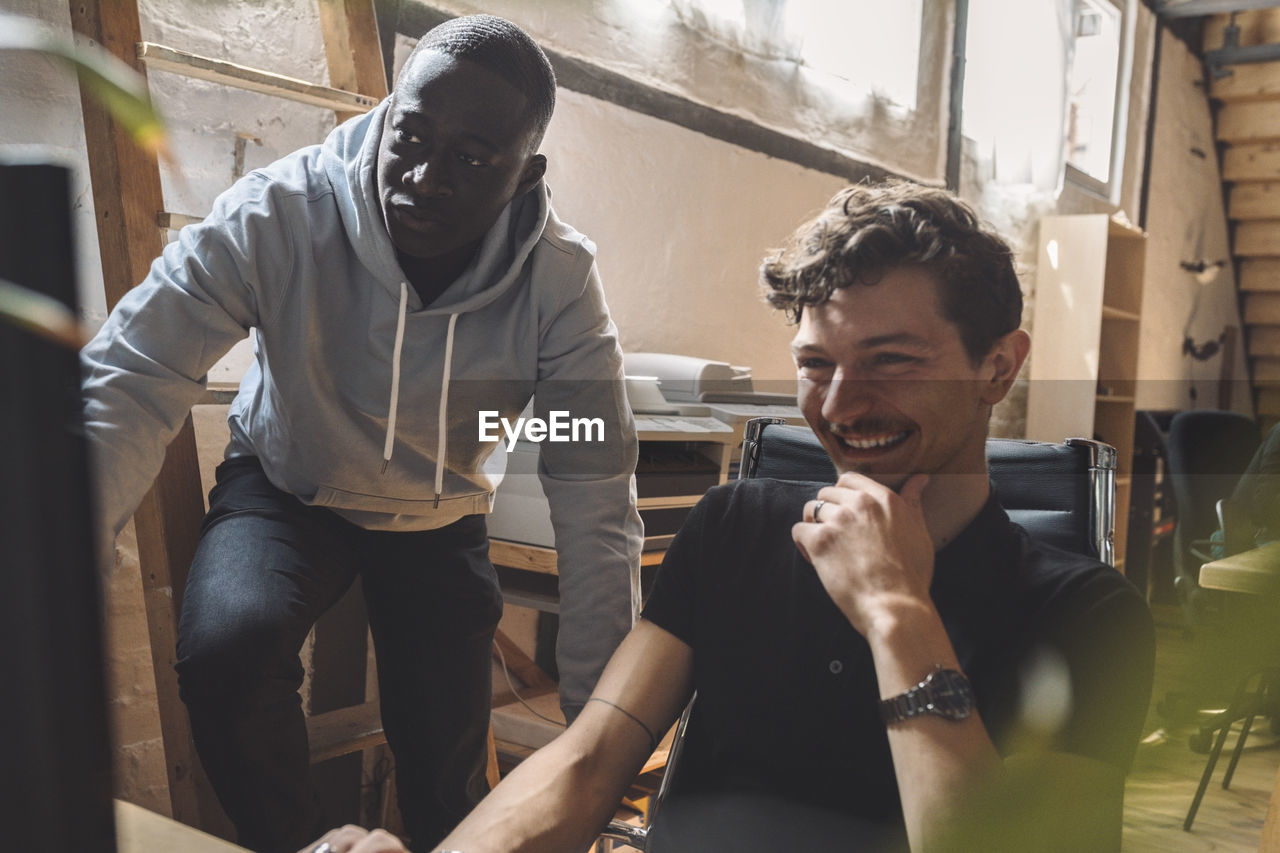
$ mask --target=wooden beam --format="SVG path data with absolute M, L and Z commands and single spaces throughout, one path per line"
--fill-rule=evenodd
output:
M 1248 356 L 1255 357 L 1280 358 L 1280 325 L 1256 325 L 1249 327 L 1247 336 L 1248 340 Z
M 1280 140 L 1280 101 L 1262 101 L 1260 102 L 1232 103 L 1225 104 L 1219 112 L 1217 122 L 1217 139 L 1224 142 L 1235 143 L 1263 142 Z
M 499 629 L 495 632 L 494 647 L 494 657 L 524 685 L 535 690 L 548 691 L 556 689 L 556 683 L 513 641 Z
M 1253 372 L 1253 379 L 1255 386 L 1265 386 L 1276 387 L 1280 386 L 1280 358 L 1260 358 L 1252 360 Z
M 388 81 L 385 74 L 378 29 L 372 0 L 318 0 L 318 8 L 331 85 L 337 88 L 354 92 L 380 100 L 388 95 Z M 339 111 L 336 118 L 340 122 L 364 112 Z
M 1280 294 L 1264 293 L 1246 293 L 1243 300 L 1243 321 L 1250 325 L 1280 325 Z
M 1244 221 L 1235 226 L 1234 235 L 1234 252 L 1237 256 L 1248 257 L 1280 256 L 1280 220 L 1261 220 L 1259 221 Z
M 1280 182 L 1262 181 L 1251 181 L 1235 184 L 1230 190 L 1228 196 L 1228 216 L 1234 220 L 1280 219 Z
M 353 114 L 366 112 L 376 106 L 379 99 L 316 84 L 293 78 L 195 54 L 148 42 L 139 42 L 136 49 L 137 57 L 149 67 L 314 106 Z
M 1210 86 L 1210 96 L 1224 103 L 1242 103 L 1272 99 L 1280 97 L 1280 61 L 1234 64 L 1227 67 L 1231 73 L 1226 76 L 1213 80 Z
M 1259 416 L 1274 417 L 1280 417 L 1280 389 L 1262 389 L 1258 391 L 1256 401 L 1256 409 Z M 1280 853 L 1280 849 L 1277 849 L 1277 853 Z
M 1280 259 L 1268 258 L 1248 258 L 1241 261 L 1239 271 L 1239 289 L 1243 291 L 1280 291 Z
M 386 742 L 380 714 L 380 702 L 373 701 L 312 715 L 307 720 L 307 729 L 311 753 L 310 760 L 314 764 L 362 750 Z
M 223 836 L 230 828 L 208 787 L 192 745 L 186 711 L 179 699 L 174 668 L 177 616 L 204 509 L 192 423 L 189 416 L 170 446 L 161 472 L 134 515 L 173 818 Z M 107 304 L 111 306 L 144 277 L 163 246 L 155 216 L 163 208 L 159 170 L 155 157 L 137 147 L 99 102 L 82 87 L 82 106 Z M 71 0 L 69 4 L 72 27 L 79 36 L 99 44 L 146 77 L 136 58 L 135 47 L 141 36 L 136 3 L 107 0 Z
M 1280 179 L 1280 144 L 1270 143 L 1232 145 L 1224 150 L 1222 162 L 1222 176 L 1225 181 L 1273 180 Z
M 1244 321 L 1250 325 L 1280 325 L 1280 294 L 1262 293 L 1249 293 L 1244 295 Z
M 1239 29 L 1239 46 L 1249 46 L 1265 44 L 1280 43 L 1280 9 L 1264 9 L 1236 12 L 1235 21 Z M 1224 32 L 1233 15 L 1222 14 L 1206 18 L 1204 24 L 1203 46 L 1206 51 L 1222 48 L 1224 44 Z

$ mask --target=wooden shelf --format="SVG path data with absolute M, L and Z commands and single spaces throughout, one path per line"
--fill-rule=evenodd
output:
M 1123 569 L 1130 492 L 1136 407 L 1138 344 L 1146 245 L 1145 234 L 1127 222 L 1101 214 L 1044 217 L 1040 226 L 1040 258 L 1037 270 L 1026 437 L 1048 441 L 1061 434 L 1092 436 L 1113 446 L 1116 451 L 1115 540 L 1117 568 Z

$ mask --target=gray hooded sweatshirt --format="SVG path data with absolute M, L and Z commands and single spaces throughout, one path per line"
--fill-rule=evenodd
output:
M 546 419 L 555 411 L 604 421 L 603 441 L 542 442 L 538 472 L 550 506 L 560 570 L 561 624 L 558 651 L 562 703 L 570 710 L 582 706 L 613 649 L 630 626 L 633 578 L 637 576 L 643 531 L 635 506 L 636 434 L 622 379 L 621 352 L 597 272 L 592 241 L 557 220 L 544 183 L 510 203 L 485 237 L 473 263 L 429 308 L 424 306 L 397 262 L 376 195 L 376 160 L 387 102 L 335 129 L 322 145 L 305 148 L 247 176 L 218 198 L 205 221 L 183 229 L 153 265 L 147 278 L 123 298 L 82 355 L 87 428 L 99 472 L 99 501 L 109 530 L 119 532 L 155 478 L 168 444 L 203 391 L 208 370 L 234 343 L 256 328 L 255 358 L 230 409 L 227 457 L 255 455 L 276 487 L 370 529 L 398 531 L 433 529 L 490 508 L 506 462 L 501 443 L 480 440 L 479 412 L 494 411 L 513 422 L 533 397 L 533 415 Z

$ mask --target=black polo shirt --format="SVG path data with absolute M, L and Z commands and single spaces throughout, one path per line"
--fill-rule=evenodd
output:
M 822 484 L 759 480 L 740 481 L 711 490 L 692 512 L 668 551 L 643 616 L 692 646 L 696 703 L 674 793 L 735 792 L 775 796 L 880 822 L 901 824 L 902 816 L 870 650 L 824 590 L 812 566 L 798 554 L 790 530 Z M 1029 749 L 1065 751 L 1102 760 L 1128 771 L 1149 700 L 1154 660 L 1154 630 L 1144 599 L 1117 571 L 1097 561 L 1034 542 L 1009 519 L 993 495 L 972 523 L 936 555 L 931 594 L 962 666 L 972 683 L 981 717 L 1002 755 Z

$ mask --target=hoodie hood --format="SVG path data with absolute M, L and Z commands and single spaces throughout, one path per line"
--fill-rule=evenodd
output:
M 385 117 L 391 101 L 388 97 L 373 110 L 335 127 L 321 147 L 326 175 L 336 191 L 342 225 L 361 263 L 380 283 L 391 299 L 398 301 L 407 278 L 397 260 L 396 250 L 388 233 L 377 192 L 377 163 Z M 550 197 L 545 181 L 539 181 L 532 190 L 511 200 L 488 231 L 470 265 L 431 306 L 425 308 L 413 287 L 408 288 L 407 311 L 445 315 L 464 314 L 484 307 L 512 287 L 546 227 L 550 209 Z

